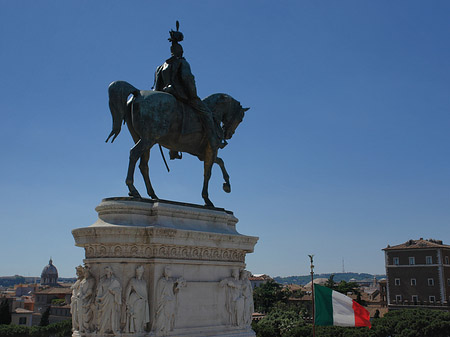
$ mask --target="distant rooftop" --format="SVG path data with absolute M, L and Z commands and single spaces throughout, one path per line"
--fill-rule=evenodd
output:
M 382 250 L 387 250 L 408 249 L 414 249 L 435 248 L 450 248 L 450 245 L 443 244 L 443 240 L 427 239 L 420 238 L 419 240 L 409 240 L 404 243 L 398 245 L 392 246 L 389 245 L 385 248 Z
M 67 287 L 49 287 L 51 288 L 44 289 L 36 292 L 36 294 L 42 295 L 45 294 L 71 294 L 72 292 L 71 288 Z
M 248 280 L 253 281 L 266 281 L 271 280 L 273 279 L 269 276 L 265 274 L 254 274 L 248 278 L 250 279 Z

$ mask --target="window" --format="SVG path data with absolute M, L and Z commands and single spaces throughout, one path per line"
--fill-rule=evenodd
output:
M 428 281 L 428 286 L 434 286 L 434 279 L 433 278 L 429 278 Z
M 393 264 L 395 265 L 399 265 L 399 258 L 398 257 L 394 257 L 393 260 Z
M 411 265 L 415 265 L 415 257 L 409 257 L 409 264 Z
M 401 303 L 402 299 L 402 296 L 400 295 L 396 295 L 396 301 L 397 303 Z
M 447 264 L 448 266 L 449 262 L 449 257 L 447 256 L 445 256 L 445 264 Z
M 429 301 L 430 303 L 434 303 L 435 301 L 435 296 L 429 296 Z
M 26 325 L 27 323 L 27 318 L 25 317 L 19 317 L 19 325 Z
M 398 286 L 400 285 L 400 280 L 401 279 L 397 278 L 395 280 L 395 285 Z
M 450 278 L 448 279 L 447 280 L 447 285 L 450 286 Z
M 426 256 L 426 264 L 432 264 L 432 256 Z
M 413 278 L 411 280 L 411 286 L 416 286 L 416 280 L 417 279 Z
M 418 302 L 418 295 L 412 295 L 412 302 L 415 304 L 419 303 Z

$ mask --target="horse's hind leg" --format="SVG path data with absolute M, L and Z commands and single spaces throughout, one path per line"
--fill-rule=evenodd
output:
M 208 188 L 209 182 L 211 175 L 211 169 L 217 155 L 217 151 L 218 150 L 214 151 L 209 147 L 208 147 L 205 154 L 204 161 L 204 180 L 202 192 L 202 196 L 205 202 L 205 205 L 208 206 L 214 207 L 213 203 L 210 201 L 208 193 Z
M 134 173 L 137 160 L 144 154 L 144 152 L 149 150 L 153 144 L 152 144 L 147 141 L 140 139 L 134 146 L 130 151 L 130 155 L 128 171 L 126 180 L 126 184 L 129 190 L 129 195 L 133 197 L 139 198 L 141 197 L 134 185 Z
M 225 183 L 223 185 L 223 189 L 226 193 L 230 193 L 231 192 L 231 188 L 229 178 L 229 176 L 226 170 L 224 165 L 224 161 L 219 157 L 218 156 L 215 160 L 215 163 L 219 165 L 221 169 L 223 177 L 223 178 L 225 181 Z
M 145 151 L 140 160 L 139 168 L 143 177 L 146 187 L 148 195 L 153 199 L 158 199 L 155 193 L 150 180 L 149 175 L 149 168 L 148 164 L 150 155 L 150 149 L 146 151 Z

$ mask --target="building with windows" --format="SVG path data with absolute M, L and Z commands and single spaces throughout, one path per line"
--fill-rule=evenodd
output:
M 402 244 L 394 246 L 388 246 L 384 248 L 387 283 L 387 300 L 389 309 L 395 309 L 418 306 L 439 309 L 450 310 L 450 245 L 443 244 L 441 240 L 435 240 L 431 239 L 427 240 L 421 238 L 418 240 L 410 240 Z
M 30 327 L 32 326 L 32 319 L 33 311 L 22 308 L 16 308 L 11 314 L 11 324 L 18 325 L 22 325 Z
M 252 275 L 249 279 L 251 283 L 253 289 L 262 285 L 263 284 L 267 283 L 269 280 L 273 280 L 271 277 L 265 274 L 252 274 Z

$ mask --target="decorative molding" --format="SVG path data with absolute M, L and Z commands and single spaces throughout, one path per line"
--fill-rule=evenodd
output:
M 235 250 L 243 251 L 247 253 L 253 252 L 254 247 L 259 237 L 215 233 L 183 230 L 169 228 L 149 227 L 143 228 L 119 226 L 106 226 L 104 227 L 91 227 L 75 229 L 72 232 L 77 246 L 86 248 L 86 256 L 91 256 L 95 255 L 104 256 L 124 256 L 128 257 L 147 256 L 154 257 L 156 253 L 149 253 L 141 252 L 142 249 L 146 249 L 160 245 L 184 248 L 191 248 L 194 246 L 204 249 L 219 249 L 224 250 L 229 253 Z M 94 253 L 92 246 L 99 244 L 107 246 L 115 246 L 113 254 L 109 251 L 110 247 L 106 253 L 105 248 L 98 253 Z M 132 241 L 137 248 L 125 248 L 125 246 L 129 246 Z M 133 253 L 126 251 L 126 249 L 134 249 Z M 173 256 L 175 257 L 184 255 L 178 253 Z
M 239 262 L 245 262 L 246 251 L 241 249 L 233 249 L 193 246 L 187 246 L 159 244 L 144 245 L 130 244 L 89 244 L 84 247 L 85 249 L 86 258 L 158 258 L 200 260 Z

